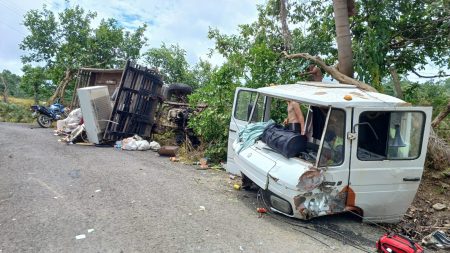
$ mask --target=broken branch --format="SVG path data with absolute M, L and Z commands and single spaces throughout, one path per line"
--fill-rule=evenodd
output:
M 430 76 L 425 76 L 418 73 L 414 70 L 410 71 L 415 74 L 417 76 L 423 78 L 435 78 L 446 77 L 450 76 L 450 74 L 446 74 L 446 73 Z
M 320 66 L 323 69 L 335 79 L 341 83 L 354 85 L 360 89 L 372 92 L 378 92 L 376 89 L 369 85 L 363 82 L 357 80 L 353 78 L 347 76 L 341 73 L 337 68 L 332 66 L 328 66 L 321 58 L 317 56 L 313 56 L 307 53 L 288 54 L 285 52 L 283 52 L 285 58 L 287 59 L 302 58 L 313 62 Z
M 443 120 L 449 115 L 450 111 L 450 102 L 449 102 L 444 110 L 440 112 L 432 122 L 431 125 L 433 128 L 437 128 L 437 127 L 441 122 Z

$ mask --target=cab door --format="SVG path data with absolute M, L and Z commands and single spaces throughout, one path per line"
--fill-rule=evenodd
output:
M 233 143 L 238 136 L 239 131 L 245 127 L 248 124 L 250 115 L 254 104 L 257 97 L 257 93 L 255 89 L 245 88 L 240 87 L 236 89 L 235 93 L 233 106 L 231 118 L 229 125 L 228 138 L 227 157 L 227 161 L 226 168 L 227 172 L 234 174 L 241 174 L 234 160 Z M 259 96 L 258 102 L 253 115 L 252 121 L 258 121 L 263 118 L 265 108 L 264 103 L 265 99 L 261 96 Z
M 418 188 L 421 179 L 427 148 L 431 117 L 431 108 L 419 107 L 395 107 L 383 109 L 377 108 L 354 108 L 354 114 L 352 128 L 353 135 L 351 135 L 352 142 L 350 172 L 350 186 L 355 194 L 355 205 L 363 210 L 364 219 L 382 222 L 395 222 L 401 218 L 413 200 Z

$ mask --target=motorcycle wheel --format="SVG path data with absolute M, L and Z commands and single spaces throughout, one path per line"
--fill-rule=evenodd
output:
M 40 126 L 44 128 L 48 128 L 51 127 L 52 121 L 50 117 L 46 116 L 47 115 L 40 114 L 37 118 L 37 122 Z

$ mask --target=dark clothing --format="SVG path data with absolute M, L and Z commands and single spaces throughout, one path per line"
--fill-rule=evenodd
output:
M 301 132 L 301 124 L 299 123 L 288 123 L 288 129 L 293 131 L 300 132 Z

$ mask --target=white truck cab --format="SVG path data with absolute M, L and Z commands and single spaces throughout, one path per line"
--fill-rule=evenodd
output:
M 302 82 L 295 84 L 273 86 L 256 89 L 240 88 L 236 90 L 229 130 L 227 171 L 249 179 L 266 192 L 272 209 L 287 216 L 303 219 L 349 211 L 359 212 L 364 221 L 393 223 L 400 220 L 413 200 L 421 179 L 427 148 L 432 108 L 412 106 L 408 103 L 397 98 L 378 93 L 363 91 L 351 85 L 314 82 Z M 242 150 L 244 143 L 237 134 L 249 124 L 257 122 L 266 122 L 275 117 L 277 112 L 273 107 L 287 106 L 284 101 L 295 101 L 301 104 L 304 111 L 307 141 L 306 150 L 297 157 L 288 158 L 279 153 L 260 140 Z

